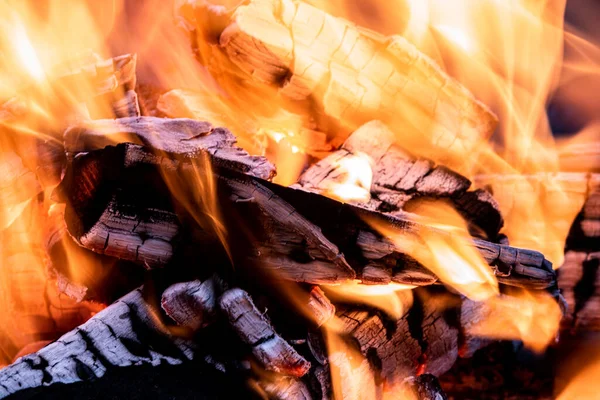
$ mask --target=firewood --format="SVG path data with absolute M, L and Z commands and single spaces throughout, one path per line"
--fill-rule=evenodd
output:
M 324 293 L 318 286 L 314 286 L 310 291 L 308 299 L 307 306 L 309 310 L 317 327 L 321 326 L 331 319 L 335 313 L 335 307 L 329 300 Z
M 283 103 L 309 101 L 317 112 L 337 121 L 351 131 L 369 120 L 380 119 L 388 123 L 394 130 L 402 126 L 403 138 L 415 142 L 434 144 L 452 157 L 461 156 L 473 149 L 477 142 L 489 138 L 496 124 L 496 117 L 465 88 L 446 74 L 431 59 L 420 52 L 403 38 L 398 36 L 387 37 L 356 26 L 345 20 L 333 17 L 307 3 L 276 0 L 272 1 L 254 1 L 238 7 L 232 12 L 229 25 L 215 35 L 214 30 L 220 28 L 199 22 L 201 17 L 212 10 L 205 1 L 189 1 L 181 10 L 189 25 L 201 38 L 196 41 L 201 60 L 205 62 L 213 75 L 227 87 L 230 81 L 252 81 L 255 85 L 248 87 L 275 87 Z M 201 42 L 202 36 L 217 37 L 218 47 Z
M 344 204 L 317 194 L 277 185 L 245 175 L 239 175 L 226 168 L 212 174 L 216 178 L 219 196 L 225 196 L 219 202 L 238 210 L 239 216 L 255 235 L 251 240 L 258 241 L 253 252 L 243 255 L 243 250 L 238 251 L 241 257 L 258 263 L 257 268 L 275 271 L 287 279 L 312 283 L 334 283 L 355 278 L 356 272 L 350 265 L 360 266 L 361 258 L 348 260 L 348 255 L 356 254 L 357 235 L 360 231 L 373 232 L 365 220 L 378 221 L 403 234 L 413 232 L 417 229 L 431 229 L 401 215 L 382 214 L 349 204 Z M 162 175 L 154 170 L 161 165 L 164 173 L 182 176 L 189 167 L 186 161 L 169 159 L 164 155 L 153 155 L 139 146 L 128 144 L 96 151 L 77 157 L 68 171 L 60 190 L 68 204 L 66 217 L 69 230 L 79 243 L 95 251 L 103 252 L 106 241 L 106 221 L 111 221 L 110 215 L 127 215 L 126 221 L 114 220 L 113 227 L 134 226 L 139 217 L 131 216 L 131 212 L 142 213 L 147 208 L 155 220 L 143 224 L 145 238 L 156 238 L 163 242 L 150 241 L 147 249 L 150 253 L 136 252 L 141 240 L 129 230 L 119 229 L 116 242 L 109 251 L 127 259 L 145 262 L 150 267 L 164 263 L 170 253 L 156 252 L 156 243 L 171 251 L 176 230 L 163 228 L 156 212 L 162 208 L 161 215 L 175 215 L 169 209 L 169 193 L 160 181 Z M 544 288 L 553 285 L 554 275 L 550 265 L 540 253 L 495 244 L 475 239 L 474 244 L 491 266 L 502 262 L 506 267 L 500 279 L 504 283 L 529 287 Z M 372 261 L 390 255 L 400 261 L 404 256 L 403 251 L 379 235 L 375 235 L 376 239 L 363 248 Z M 235 219 L 236 228 L 228 229 L 231 234 L 244 234 L 239 229 L 240 219 Z M 335 243 L 323 234 L 321 229 L 331 230 Z M 89 209 L 103 210 L 100 216 L 89 214 Z M 422 267 L 417 266 L 418 280 L 423 279 Z M 412 267 L 416 264 L 403 262 L 400 269 Z M 252 221 L 251 215 L 258 217 L 258 224 Z M 211 238 L 211 232 L 205 232 L 204 238 Z M 164 232 L 171 232 L 171 239 L 165 237 Z M 307 254 L 302 258 L 296 258 L 301 253 Z
M 212 278 L 202 282 L 198 280 L 173 284 L 163 292 L 161 305 L 166 314 L 171 318 L 179 325 L 194 331 L 213 322 L 217 307 L 217 296 L 219 295 L 215 287 L 217 282 Z
M 141 115 L 140 109 L 138 101 L 138 96 L 134 90 L 129 90 L 125 92 L 122 98 L 117 98 L 112 102 L 112 106 L 115 118 L 136 117 L 142 116 Z
M 388 212 L 401 211 L 410 200 L 418 198 L 445 198 L 451 201 L 457 209 L 471 224 L 481 229 L 492 239 L 496 237 L 503 224 L 498 205 L 489 193 L 483 190 L 467 191 L 472 184 L 468 179 L 453 171 L 425 159 L 416 159 L 394 144 L 394 135 L 381 121 L 370 121 L 351 134 L 338 150 L 307 169 L 298 180 L 299 186 L 305 189 L 327 194 L 335 184 L 347 179 L 348 171 L 344 162 L 366 154 L 372 164 L 372 183 L 369 189 L 373 206 L 366 207 Z M 368 175 L 370 171 L 361 171 Z
M 338 317 L 347 325 L 343 332 L 355 340 L 362 354 L 366 357 L 376 357 L 380 370 L 381 377 L 386 380 L 389 385 L 399 384 L 406 378 L 425 372 L 438 375 L 448 370 L 453 364 L 457 356 L 458 348 L 458 330 L 445 322 L 442 312 L 431 307 L 422 308 L 418 306 L 409 311 L 409 313 L 395 321 L 386 321 L 378 315 L 360 311 L 338 312 Z
M 230 289 L 223 294 L 219 301 L 219 305 L 242 340 L 252 347 L 253 354 L 265 369 L 286 375 L 300 377 L 306 374 L 310 368 L 310 363 L 306 360 L 280 336 L 276 333 L 270 323 L 261 312 L 257 309 L 249 295 L 241 289 Z
M 600 188 L 592 192 L 587 199 L 582 211 L 584 219 L 600 219 Z M 600 181 L 600 176 L 599 179 Z
M 59 291 L 79 302 L 89 300 L 106 304 L 110 304 L 133 288 L 141 285 L 143 269 L 132 263 L 128 263 L 112 257 L 98 255 L 75 242 L 68 232 L 64 218 L 65 208 L 63 204 L 54 204 L 48 211 L 44 236 L 44 245 L 47 256 L 47 266 L 51 277 L 55 279 Z
M 271 179 L 275 173 L 274 167 L 263 157 L 251 156 L 240 148 L 234 146 L 236 139 L 226 128 L 213 127 L 210 123 L 196 121 L 188 119 L 166 119 L 151 117 L 141 117 L 137 118 L 123 118 L 115 120 L 101 120 L 91 121 L 69 128 L 65 133 L 65 150 L 73 155 L 79 153 L 103 148 L 112 144 L 126 142 L 148 146 L 158 152 L 172 153 L 185 157 L 197 156 L 200 151 L 212 155 L 219 155 L 213 160 L 218 167 L 226 167 L 264 179 Z
M 35 87 L 24 88 L 11 99 L 0 105 L 0 124 L 14 143 L 14 147 L 24 161 L 26 167 L 35 172 L 43 187 L 55 186 L 59 181 L 65 162 L 62 140 L 58 140 L 69 125 L 88 118 L 102 116 L 110 118 L 122 116 L 139 116 L 139 108 L 134 88 L 136 84 L 136 55 L 125 55 L 101 61 L 96 55 L 91 55 L 58 67 L 48 74 L 47 85 L 42 89 Z M 41 103 L 45 106 L 43 112 L 38 111 Z M 40 134 L 31 135 L 32 131 Z
M 115 368 L 146 364 L 158 365 L 162 363 L 179 364 L 191 360 L 194 356 L 194 347 L 191 342 L 166 336 L 166 332 L 157 321 L 154 313 L 145 302 L 141 289 L 136 289 L 80 326 L 39 351 L 21 358 L 11 365 L 0 371 L 0 399 L 26 388 L 45 386 L 58 383 L 70 383 L 93 379 L 103 376 L 107 371 Z
M 162 95 L 157 104 L 158 110 L 165 116 L 172 118 L 188 118 L 210 122 L 216 126 L 227 126 L 244 145 L 246 149 L 253 149 L 253 153 L 261 153 L 269 149 L 265 136 L 267 132 L 285 132 L 289 130 L 293 132 L 294 138 L 292 144 L 296 145 L 309 155 L 319 158 L 334 149 L 328 142 L 326 133 L 319 131 L 311 124 L 304 126 L 299 123 L 307 119 L 306 118 L 288 111 L 278 110 L 276 114 L 263 117 L 253 114 L 251 110 L 236 105 L 233 99 L 220 97 L 215 93 L 192 91 L 176 89 Z M 287 136 L 286 140 L 291 141 L 291 137 Z

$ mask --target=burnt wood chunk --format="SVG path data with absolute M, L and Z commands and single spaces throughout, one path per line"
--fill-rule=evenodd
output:
M 217 296 L 218 294 L 215 281 L 211 278 L 202 282 L 198 280 L 177 283 L 170 286 L 164 291 L 162 295 L 161 306 L 165 313 L 179 325 L 194 331 L 213 322 L 214 320 L 217 307 Z
M 66 384 L 95 379 L 116 368 L 147 364 L 157 366 L 166 363 L 173 365 L 184 363 L 194 358 L 194 345 L 190 342 L 175 338 L 169 338 L 165 332 L 156 321 L 154 313 L 144 301 L 141 289 L 136 289 L 99 313 L 85 323 L 39 351 L 20 358 L 13 364 L 0 370 L 0 399 L 26 388 L 46 386 L 61 383 Z
M 213 156 L 216 166 L 234 169 L 262 179 L 271 179 L 275 174 L 275 168 L 263 157 L 251 156 L 243 150 L 235 146 L 236 139 L 231 132 L 224 128 L 213 127 L 210 123 L 181 118 L 177 119 L 170 119 L 151 117 L 138 117 L 136 118 L 122 118 L 114 120 L 100 120 L 85 122 L 70 128 L 65 132 L 65 150 L 73 155 L 82 152 L 101 149 L 107 146 L 122 143 L 132 143 L 147 146 L 155 151 L 169 153 L 191 158 L 203 153 Z
M 306 374 L 310 368 L 310 363 L 299 354 L 295 349 L 276 333 L 268 320 L 256 307 L 250 296 L 245 291 L 236 288 L 226 291 L 219 300 L 219 305 L 240 338 L 252 348 L 252 353 L 265 369 L 286 375 L 300 377 Z
M 376 358 L 375 365 L 379 365 L 381 378 L 385 379 L 388 385 L 393 385 L 402 383 L 404 379 L 425 372 L 437 375 L 444 373 L 453 365 L 458 353 L 458 330 L 447 323 L 443 311 L 428 307 L 423 308 L 418 305 L 405 315 L 394 321 L 383 320 L 381 316 L 375 314 L 340 311 L 337 315 L 345 325 L 344 332 L 355 340 L 361 353 L 370 359 Z
M 468 179 L 445 167 L 423 158 L 416 158 L 402 149 L 394 143 L 394 135 L 385 124 L 379 121 L 370 121 L 353 132 L 338 150 L 310 167 L 300 176 L 297 187 L 329 196 L 337 197 L 332 190 L 337 184 L 344 183 L 348 178 L 350 168 L 361 168 L 364 175 L 372 175 L 372 182 L 370 188 L 366 188 L 370 193 L 371 198 L 367 204 L 357 201 L 349 201 L 356 205 L 387 213 L 405 210 L 412 199 L 447 199 L 467 221 L 475 234 L 483 233 L 482 237 L 495 239 L 503 225 L 503 220 L 497 203 L 487 191 L 480 189 L 469 191 L 471 183 Z M 353 162 L 362 164 L 348 165 Z
M 306 102 L 316 109 L 315 113 L 339 124 L 343 128 L 336 131 L 338 141 L 344 140 L 348 132 L 373 119 L 383 120 L 395 130 L 401 127 L 403 136 L 406 140 L 442 149 L 451 158 L 462 157 L 480 141 L 490 136 L 497 123 L 496 117 L 465 88 L 449 76 L 433 61 L 400 36 L 387 37 L 357 26 L 341 18 L 336 18 L 306 3 L 297 3 L 280 0 L 266 2 L 254 0 L 237 7 L 228 14 L 204 1 L 189 1 L 182 3 L 181 12 L 189 28 L 196 33 L 212 38 L 216 44 L 194 42 L 200 61 L 206 65 L 213 76 L 227 87 L 238 84 L 237 96 L 248 99 L 255 97 L 255 92 L 271 92 L 275 89 L 281 99 L 281 104 Z M 227 24 L 206 22 L 207 13 L 219 21 L 227 20 Z
M 63 201 L 67 202 L 66 221 L 70 234 L 81 244 L 97 252 L 113 255 L 141 263 L 150 268 L 166 264 L 180 242 L 179 233 L 182 225 L 203 234 L 193 240 L 208 252 L 217 239 L 216 234 L 196 219 L 190 221 L 173 209 L 187 194 L 176 196 L 165 182 L 175 179 L 188 183 L 200 175 L 215 180 L 217 204 L 230 210 L 231 219 L 226 230 L 230 235 L 243 235 L 239 242 L 254 243 L 248 248 L 239 248 L 234 252 L 243 264 L 248 260 L 260 270 L 281 273 L 285 279 L 316 284 L 343 282 L 356 277 L 368 262 L 392 269 L 392 280 L 412 284 L 434 283 L 437 279 L 414 262 L 406 262 L 405 253 L 388 239 L 375 232 L 371 224 L 380 225 L 400 235 L 414 235 L 419 229 L 449 235 L 419 222 L 419 217 L 405 213 L 382 213 L 351 204 L 344 204 L 315 193 L 278 185 L 216 165 L 206 174 L 208 165 L 193 164 L 194 159 L 180 158 L 172 154 L 154 154 L 140 145 L 123 144 L 82 154 L 74 158 L 58 191 Z M 535 288 L 546 288 L 554 283 L 554 272 L 541 253 L 475 239 L 473 244 L 505 284 Z M 199 197 L 184 198 L 192 211 L 198 203 Z M 415 271 L 412 277 L 407 271 Z

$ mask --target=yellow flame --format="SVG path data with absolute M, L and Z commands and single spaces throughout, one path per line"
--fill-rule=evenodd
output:
M 323 289 L 330 300 L 335 301 L 349 302 L 368 305 L 379 309 L 385 312 L 390 316 L 397 319 L 401 317 L 405 314 L 412 304 L 412 294 L 411 290 L 416 286 L 393 283 L 382 285 L 364 285 L 354 281 L 335 286 L 324 286 Z
M 17 25 L 14 30 L 12 39 L 16 53 L 21 62 L 22 65 L 36 81 L 40 81 L 44 79 L 45 74 L 38 58 L 36 52 L 28 38 L 26 33 L 23 27 Z
M 343 201 L 359 201 L 364 202 L 369 200 L 371 196 L 370 191 L 373 176 L 370 157 L 363 153 L 357 152 L 343 158 L 336 163 L 335 168 L 336 178 L 329 182 L 324 189 L 324 194 L 336 199 Z
M 480 306 L 486 311 L 486 315 L 469 328 L 469 334 L 482 337 L 503 340 L 521 340 L 525 346 L 537 352 L 541 352 L 556 340 L 562 313 L 556 301 L 547 293 L 537 293 L 522 291 L 518 292 L 513 291 L 508 295 L 503 295 L 490 298 Z
M 498 293 L 498 284 L 489 266 L 471 242 L 465 222 L 453 208 L 444 202 L 423 202 L 414 203 L 412 210 L 415 214 L 412 218 L 421 225 L 415 232 L 396 230 L 374 220 L 368 220 L 367 222 L 396 245 L 404 253 L 412 257 L 437 275 L 441 281 L 469 298 L 480 301 L 493 297 Z

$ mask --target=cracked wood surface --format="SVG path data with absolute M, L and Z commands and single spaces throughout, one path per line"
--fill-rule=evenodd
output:
M 70 383 L 102 377 L 108 369 L 138 365 L 180 364 L 193 358 L 194 354 L 194 345 L 181 339 L 165 337 L 153 313 L 144 301 L 141 289 L 136 289 L 99 313 L 83 324 L 37 352 L 20 358 L 16 362 L 0 371 L 0 399 L 24 389 L 59 383 Z
M 213 156 L 213 161 L 217 166 L 234 169 L 244 173 L 264 179 L 271 179 L 275 173 L 275 168 L 264 157 L 252 156 L 240 148 L 235 146 L 236 138 L 231 132 L 224 128 L 214 127 L 209 123 L 182 118 L 172 119 L 149 117 L 135 117 L 112 120 L 99 120 L 84 122 L 68 129 L 64 134 L 65 146 L 65 151 L 73 156 L 78 153 L 101 149 L 107 146 L 125 142 L 147 146 L 157 152 L 164 152 L 186 157 L 198 157 L 202 152 Z
M 349 204 L 344 204 L 318 194 L 278 185 L 226 169 L 218 169 L 208 176 L 214 176 L 220 205 L 236 210 L 237 216 L 228 230 L 231 234 L 246 234 L 238 228 L 245 225 L 255 237 L 241 240 L 255 244 L 254 249 L 247 254 L 240 250 L 240 257 L 257 262 L 257 267 L 278 272 L 286 279 L 317 284 L 341 282 L 355 277 L 369 261 L 373 267 L 391 264 L 393 277 L 411 284 L 411 270 L 416 272 L 415 282 L 424 284 L 431 280 L 419 265 L 406 259 L 402 249 L 375 232 L 366 221 L 374 221 L 401 235 L 412 235 L 422 228 L 443 235 L 449 234 L 419 223 L 419 219 L 407 214 L 385 214 Z M 129 143 L 90 152 L 75 158 L 60 189 L 63 200 L 67 200 L 66 220 L 70 232 L 79 242 L 96 251 L 114 254 L 127 259 L 140 261 L 149 267 L 163 266 L 178 239 L 176 226 L 182 216 L 174 213 L 169 191 L 162 180 L 169 173 L 182 179 L 190 166 L 185 159 L 169 158 L 167 154 L 155 156 L 140 146 Z M 554 285 L 554 272 L 541 253 L 474 239 L 473 244 L 498 275 L 500 281 L 507 284 L 541 289 Z M 116 236 L 108 235 L 107 225 L 115 230 Z M 212 237 L 210 231 L 205 231 L 203 241 Z M 162 176 L 156 167 L 162 168 Z
M 346 163 L 366 155 L 370 166 L 370 171 L 363 171 L 366 175 L 372 172 L 372 181 L 369 190 L 371 197 L 366 204 L 354 200 L 355 205 L 388 213 L 402 211 L 412 199 L 447 199 L 461 213 L 466 220 L 474 226 L 474 231 L 483 230 L 484 236 L 494 240 L 503 224 L 503 219 L 497 203 L 487 191 L 480 189 L 468 191 L 472 183 L 466 178 L 442 165 L 436 165 L 430 160 L 415 157 L 406 152 L 394 143 L 394 135 L 390 129 L 380 121 L 375 120 L 364 124 L 349 136 L 339 149 L 310 167 L 299 177 L 297 187 L 331 196 L 332 188 L 348 179 L 349 169 Z M 364 170 L 368 165 L 360 165 Z
M 231 81 L 240 82 L 238 95 L 243 95 L 244 85 L 247 91 L 265 86 L 276 89 L 281 101 L 293 104 L 305 102 L 311 104 L 308 108 L 333 120 L 347 128 L 347 132 L 372 119 L 382 119 L 394 128 L 402 127 L 403 138 L 416 146 L 420 144 L 434 145 L 451 157 L 459 157 L 472 150 L 477 143 L 488 138 L 496 127 L 497 119 L 488 108 L 474 98 L 472 94 L 458 82 L 450 77 L 433 61 L 400 36 L 387 37 L 354 25 L 341 18 L 336 18 L 306 3 L 287 0 L 255 0 L 215 17 L 214 22 L 205 23 L 206 14 L 214 14 L 215 8 L 202 1 L 191 0 L 184 3 L 180 10 L 188 26 L 201 39 L 196 41 L 200 60 L 206 64 L 214 77 L 226 87 L 234 85 Z M 216 41 L 215 46 L 199 41 Z M 344 129 L 337 134 L 344 140 Z
M 300 377 L 304 375 L 309 371 L 311 364 L 294 349 L 291 345 L 275 332 L 273 327 L 264 314 L 257 309 L 248 293 L 237 287 L 226 291 L 220 298 L 219 303 L 220 308 L 225 314 L 241 340 L 252 348 L 252 353 L 265 369 L 285 375 Z

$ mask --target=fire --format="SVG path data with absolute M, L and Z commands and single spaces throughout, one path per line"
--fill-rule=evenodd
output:
M 493 297 L 488 299 L 483 306 L 487 311 L 487 315 L 469 329 L 469 333 L 475 336 L 504 340 L 521 340 L 525 346 L 537 352 L 542 352 L 557 339 L 557 333 L 562 314 L 555 300 L 549 295 L 545 293 L 519 292 L 513 291 L 506 295 Z
M 335 177 L 335 181 L 325 188 L 324 194 L 330 197 L 344 201 L 355 201 L 364 202 L 370 200 L 370 191 L 372 179 L 371 159 L 366 155 L 357 151 L 357 153 L 339 160 L 336 165 L 338 168 L 335 172 L 339 175 Z
M 324 287 L 324 290 L 330 300 L 335 301 L 348 302 L 368 305 L 383 311 L 393 318 L 397 319 L 401 317 L 405 314 L 412 304 L 412 294 L 411 289 L 415 286 L 392 283 L 385 285 L 363 285 L 357 282 L 351 282 L 337 286 Z
M 540 250 L 558 267 L 571 221 L 584 203 L 585 193 L 562 180 L 559 152 L 565 147 L 552 138 L 546 106 L 567 81 L 597 73 L 597 66 L 584 55 L 597 53 L 597 47 L 563 26 L 564 0 L 537 2 L 526 0 L 445 0 L 369 1 L 367 6 L 354 1 L 338 0 L 330 2 L 308 1 L 322 9 L 387 34 L 402 34 L 474 93 L 499 116 L 500 124 L 493 142 L 478 142 L 474 150 L 449 166 L 473 178 L 476 184 L 492 188 L 506 218 L 505 232 L 514 246 Z M 0 52 L 0 104 L 16 99 L 27 103 L 27 114 L 15 122 L 0 114 L 1 142 L 0 171 L 28 161 L 21 147 L 33 137 L 60 143 L 62 132 L 70 119 L 85 118 L 109 108 L 102 100 L 96 109 L 86 110 L 84 100 L 91 96 L 95 82 L 83 81 L 73 85 L 52 83 L 61 68 L 76 69 L 126 51 L 137 51 L 141 63 L 138 73 L 141 80 L 166 90 L 185 88 L 189 96 L 172 115 L 208 119 L 232 129 L 249 152 L 267 154 L 278 167 L 277 183 L 292 185 L 306 165 L 333 149 L 326 142 L 341 128 L 313 112 L 312 104 L 284 100 L 275 88 L 209 75 L 196 57 L 220 57 L 206 48 L 215 41 L 210 32 L 200 32 L 194 55 L 187 35 L 175 28 L 171 2 L 148 0 L 134 12 L 127 1 L 99 2 L 80 0 L 65 0 L 59 3 L 23 2 L 0 6 Z M 466 226 L 455 210 L 438 202 L 413 204 L 412 217 L 424 227 L 410 234 L 389 230 L 369 220 L 373 227 L 437 275 L 444 284 L 470 299 L 485 303 L 491 310 L 490 317 L 472 329 L 480 336 L 520 340 L 533 349 L 540 351 L 555 339 L 560 314 L 554 300 L 524 292 L 502 297 L 492 271 L 470 242 Z M 3 352 L 5 363 L 25 344 L 57 333 L 46 326 L 34 326 L 41 312 L 49 325 L 56 323 L 65 330 L 73 320 L 88 318 L 96 308 L 88 304 L 77 306 L 53 293 L 51 305 L 37 296 L 49 282 L 39 234 L 43 229 L 35 218 L 28 220 L 26 213 L 51 214 L 47 201 L 52 184 L 31 193 L 11 181 L 9 189 L 16 193 L 1 198 L 2 253 L 0 266 L 4 284 L 0 296 L 4 319 L 2 335 L 12 344 Z M 184 208 L 226 245 L 227 239 L 216 198 L 216 187 L 205 159 L 190 171 L 190 181 L 172 181 L 167 183 Z M 360 286 L 353 283 L 328 290 L 330 296 L 375 306 L 397 319 L 410 305 L 411 287 L 394 284 L 383 287 Z M 370 199 L 373 160 L 359 153 L 340 161 L 336 183 L 327 188 L 326 194 L 341 201 L 365 202 Z M 338 389 L 359 399 L 375 393 L 374 383 L 340 389 L 349 382 L 374 379 L 362 356 L 341 343 L 332 321 L 330 344 L 332 363 L 338 370 Z M 436 138 L 428 137 L 406 142 L 419 155 L 440 161 L 446 156 L 432 149 Z M 84 262 L 75 254 L 68 254 L 68 270 L 81 275 Z M 590 104 L 589 93 L 568 94 L 568 101 Z M 592 120 L 572 143 L 597 133 Z M 564 43 L 580 55 L 577 59 L 563 58 Z M 186 0 L 175 2 L 178 14 L 189 13 Z M 367 67 L 364 58 L 352 62 Z M 223 60 L 223 76 L 230 66 Z M 337 361 L 341 354 L 352 362 Z M 397 127 L 399 139 L 404 139 L 401 127 Z M 339 46 L 341 54 L 353 50 Z M 226 7 L 217 7 L 225 17 Z
M 411 208 L 414 213 L 413 219 L 421 225 L 416 232 L 405 232 L 392 230 L 375 221 L 367 221 L 377 230 L 389 239 L 399 248 L 436 274 L 442 282 L 450 286 L 459 292 L 472 299 L 480 301 L 490 298 L 498 293 L 498 284 L 491 270 L 485 261 L 470 242 L 465 222 L 451 206 L 441 202 L 419 202 Z

